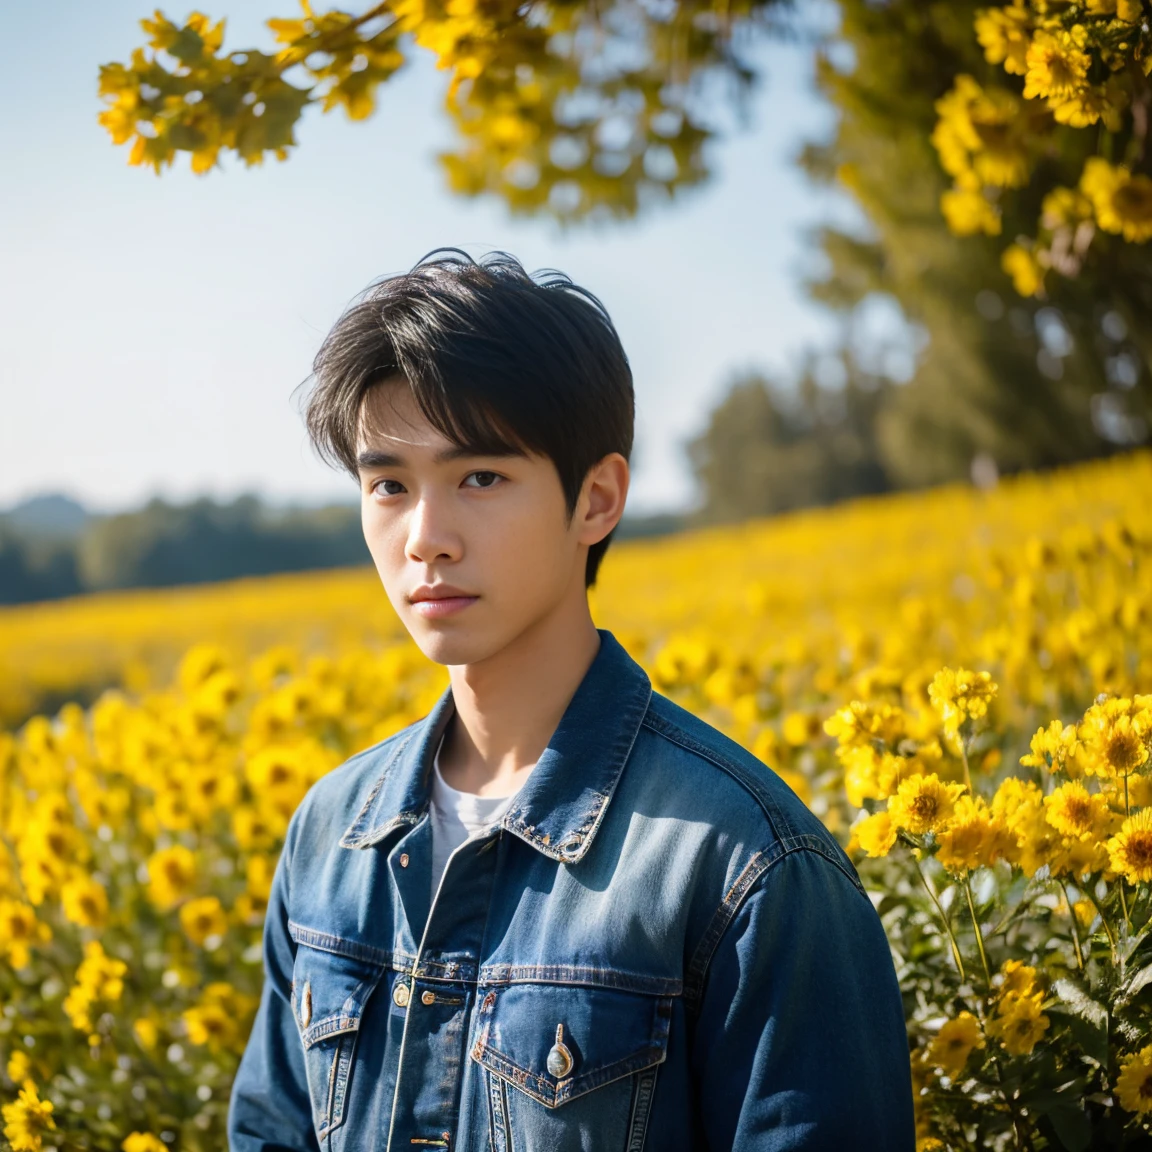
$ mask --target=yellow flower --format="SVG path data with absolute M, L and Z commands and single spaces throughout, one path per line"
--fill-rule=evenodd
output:
M 1113 870 L 1121 874 L 1133 884 L 1152 882 L 1152 808 L 1145 808 L 1124 820 L 1119 832 L 1108 841 L 1106 846 L 1109 853 Z
M 978 40 L 985 52 L 985 58 L 992 64 L 1003 63 L 1005 70 L 1011 74 L 1024 75 L 1026 71 L 1026 56 L 1030 44 L 1029 29 L 1030 15 L 1020 1 L 1016 0 L 1011 7 L 978 10 L 975 19 L 975 28 Z
M 23 1049 L 14 1049 L 9 1057 L 6 1068 L 7 1075 L 14 1084 L 18 1084 L 29 1078 L 32 1070 L 32 1060 Z
M 159 1030 L 157 1024 L 151 1019 L 144 1016 L 133 1021 L 132 1030 L 137 1040 L 144 1049 L 149 1051 L 154 1048 L 159 1038 Z
M 61 895 L 64 912 L 67 919 L 73 923 L 87 927 L 103 927 L 107 919 L 109 907 L 107 893 L 103 885 L 89 875 L 78 875 L 64 885 Z
M 1041 209 L 1041 222 L 1044 227 L 1053 230 L 1060 227 L 1074 227 L 1083 221 L 1091 219 L 1093 214 L 1091 203 L 1080 191 L 1059 185 L 1044 196 Z
M 1036 991 L 1037 968 L 1024 964 L 1021 960 L 1008 959 L 1001 966 L 999 974 L 1001 978 L 998 987 L 998 996 L 1003 997 L 1011 994 L 1030 995 Z
M 119 1000 L 123 992 L 123 978 L 128 970 L 127 963 L 107 955 L 99 941 L 93 940 L 85 943 L 85 956 L 76 972 L 74 985 L 65 999 L 63 1007 L 74 1027 L 81 1031 L 89 1032 L 93 1031 L 92 1010 L 96 1002 L 109 1002 Z
M 1054 720 L 1046 727 L 1042 727 L 1033 735 L 1030 745 L 1031 752 L 1020 758 L 1020 762 L 1023 766 L 1049 769 L 1053 771 L 1066 769 L 1069 759 L 1075 755 L 1078 745 L 1076 725 L 1062 725 L 1060 721 Z
M 1019 244 L 1012 244 L 1001 254 L 1001 268 L 1011 278 L 1015 291 L 1020 295 L 1026 297 L 1035 296 L 1043 289 L 1045 270 L 1031 251 Z
M 1152 178 L 1142 174 L 1134 175 L 1125 167 L 1112 165 L 1101 157 L 1092 157 L 1087 160 L 1080 182 L 1081 189 L 1091 201 L 1100 228 L 1107 232 L 1123 235 L 1124 239 L 1133 243 L 1142 243 L 1152 238 Z
M 951 818 L 957 797 L 965 790 L 962 784 L 942 782 L 934 772 L 913 777 L 901 783 L 896 793 L 888 800 L 888 809 L 893 825 L 918 835 L 933 830 L 941 830 Z
M 1091 793 L 1078 781 L 1071 781 L 1058 788 L 1044 799 L 1047 820 L 1055 828 L 1066 836 L 1077 838 L 1085 838 L 1098 835 L 1106 829 L 1111 815 L 1106 799 L 1098 793 Z
M 940 199 L 941 211 L 950 230 L 957 236 L 969 236 L 978 234 L 999 235 L 1002 227 L 999 209 L 979 190 L 957 188 L 943 192 Z
M 875 706 L 859 701 L 853 701 L 824 722 L 823 729 L 829 735 L 834 736 L 842 747 L 855 746 L 870 746 L 877 740 L 893 748 L 908 733 L 908 717 L 901 708 L 887 704 Z
M 7 957 L 13 968 L 20 969 L 29 964 L 31 946 L 51 941 L 52 935 L 50 927 L 38 919 L 34 908 L 20 901 L 0 897 L 0 953 Z
M 189 891 L 196 877 L 196 862 L 194 854 L 181 844 L 154 852 L 147 862 L 149 897 L 158 908 L 167 909 L 179 902 Z
M 955 738 L 963 721 L 986 717 L 989 702 L 994 698 L 998 687 L 987 671 L 974 672 L 964 668 L 952 669 L 946 667 L 937 672 L 928 689 L 929 698 L 941 716 L 946 734 Z
M 1120 1071 L 1116 1083 L 1117 1096 L 1122 1107 L 1129 1112 L 1142 1113 L 1152 1111 L 1152 1043 L 1125 1057 L 1120 1064 Z
M 223 936 L 228 926 L 227 916 L 218 898 L 214 896 L 206 896 L 186 902 L 180 909 L 180 920 L 186 934 L 196 945 L 202 945 L 211 936 Z
M 1102 121 L 1109 131 L 1118 132 L 1122 124 L 1122 112 L 1128 101 L 1127 95 L 1116 82 L 1101 85 L 1095 85 L 1079 90 L 1069 96 L 1049 98 L 1048 104 L 1056 121 L 1074 127 L 1087 127 Z
M 985 1043 L 977 1017 L 964 1010 L 956 1018 L 946 1022 L 928 1046 L 927 1060 L 953 1080 L 959 1076 L 973 1049 L 985 1047 Z
M 879 857 L 886 856 L 896 842 L 897 834 L 896 829 L 893 825 L 889 813 L 885 811 L 868 816 L 855 826 L 854 832 L 859 847 L 870 857 Z
M 53 1106 L 52 1101 L 40 1100 L 36 1086 L 31 1079 L 25 1081 L 15 1102 L 3 1105 L 4 1134 L 14 1152 L 39 1152 L 42 1146 L 42 1136 L 44 1132 L 57 1130 L 52 1116 Z
M 149 1132 L 132 1132 L 121 1143 L 122 1152 L 168 1152 L 167 1146 L 155 1135 Z
M 1028 1055 L 1049 1027 L 1050 1019 L 1041 1012 L 1043 993 L 1027 994 L 1008 992 L 1002 993 L 996 1012 L 987 1027 L 988 1034 L 999 1040 L 1007 1052 L 1013 1055 Z
M 1081 926 L 1086 929 L 1090 928 L 1098 914 L 1096 907 L 1089 899 L 1080 899 L 1073 904 L 1072 910 Z
M 1110 779 L 1120 779 L 1134 772 L 1143 771 L 1149 760 L 1149 736 L 1152 731 L 1152 710 L 1138 705 L 1131 699 L 1111 697 L 1100 700 L 1087 710 L 1078 731 L 1080 746 L 1079 755 L 1086 773 Z
M 1084 87 L 1091 60 L 1087 53 L 1083 51 L 1084 39 L 1083 29 L 1078 26 L 1078 31 L 1037 31 L 1025 54 L 1025 82 L 1024 95 L 1026 99 L 1051 97 L 1068 98 Z
M 971 870 L 983 865 L 989 865 L 1006 853 L 1011 838 L 1007 828 L 996 820 L 984 799 L 963 794 L 957 800 L 948 824 L 938 835 L 939 850 L 936 857 L 944 867 L 953 871 Z

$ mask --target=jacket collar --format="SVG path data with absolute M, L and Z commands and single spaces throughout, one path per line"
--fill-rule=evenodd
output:
M 607 629 L 598 629 L 601 641 L 598 652 L 569 703 L 549 743 L 500 824 L 551 859 L 571 863 L 579 861 L 589 849 L 629 755 L 653 692 L 648 675 Z M 418 823 L 429 805 L 431 765 L 435 749 L 455 709 L 450 685 L 426 717 L 412 725 L 397 743 L 359 814 L 338 842 L 344 848 L 372 847 L 396 827 Z

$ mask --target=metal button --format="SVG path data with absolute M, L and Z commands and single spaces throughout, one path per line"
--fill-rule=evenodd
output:
M 402 853 L 399 858 L 399 860 L 401 867 L 407 867 L 409 862 L 409 855 L 406 853 Z
M 394 1002 L 399 1006 L 404 1007 L 409 1003 L 410 991 L 408 984 L 398 980 L 394 988 L 393 995 Z
M 563 1042 L 563 1024 L 557 1024 L 556 1041 L 547 1056 L 546 1066 L 549 1073 L 557 1078 L 563 1077 L 572 1069 L 574 1061 L 570 1051 Z
M 434 992 L 427 990 L 422 993 L 421 998 L 423 1004 L 430 1005 L 434 1003 L 436 998 Z
M 310 982 L 306 981 L 304 985 L 300 1013 L 301 1026 L 307 1028 L 311 1019 L 312 1009 L 312 999 L 311 995 Z

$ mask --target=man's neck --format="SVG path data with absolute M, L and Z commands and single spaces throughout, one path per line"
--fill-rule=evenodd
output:
M 572 610 L 546 618 L 483 663 L 448 667 L 456 713 L 447 728 L 439 762 L 444 780 L 457 790 L 492 796 L 510 794 L 519 788 L 549 742 L 568 704 L 599 650 L 600 639 L 585 602 L 581 602 L 579 611 Z

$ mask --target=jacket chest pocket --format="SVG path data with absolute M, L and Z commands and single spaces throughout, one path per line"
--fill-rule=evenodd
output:
M 291 1002 L 304 1051 L 304 1061 L 317 1137 L 321 1139 L 345 1120 L 344 1105 L 351 1076 L 361 1019 L 365 1005 L 384 974 L 384 967 L 364 960 L 317 949 L 305 944 L 299 944 L 294 964 Z
M 484 1068 L 492 1152 L 639 1152 L 643 1147 L 658 1066 L 666 1058 L 673 997 L 587 986 L 524 983 L 489 989 L 480 999 L 476 1036 L 469 1055 Z

